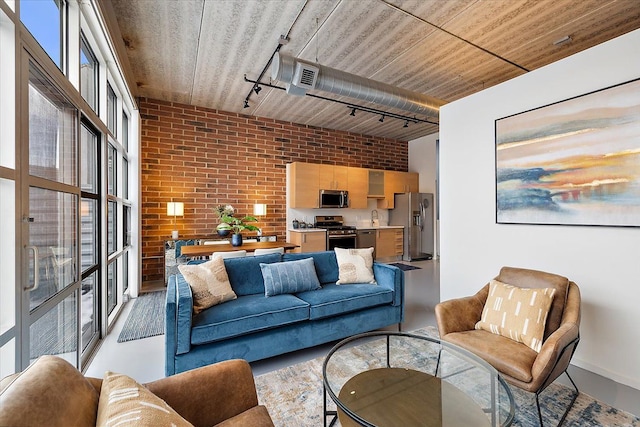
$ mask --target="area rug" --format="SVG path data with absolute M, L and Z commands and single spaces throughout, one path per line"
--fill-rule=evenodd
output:
M 145 293 L 140 295 L 135 299 L 134 304 L 127 318 L 117 341 L 118 343 L 140 339 L 164 334 L 164 324 L 166 291 L 160 291 Z
M 315 427 L 323 425 L 323 392 L 322 367 L 324 356 L 309 361 L 258 376 L 255 380 L 260 403 L 267 407 L 276 427 Z M 564 425 L 578 427 L 617 426 L 640 427 L 640 418 L 626 412 L 616 409 L 581 392 L 567 417 Z M 544 424 L 556 425 L 572 395 L 570 388 L 554 383 L 543 392 L 541 401 Z M 513 426 L 522 427 L 538 427 L 538 421 L 534 395 L 522 391 L 511 386 L 516 406 Z M 362 354 L 372 354 L 376 352 L 375 347 L 382 347 L 379 340 L 355 346 L 347 351 L 354 353 L 352 360 L 362 360 Z M 412 332 L 421 335 L 437 337 L 437 328 L 429 327 Z M 335 409 L 335 405 L 329 400 L 328 409 Z
M 399 268 L 404 271 L 408 271 L 412 270 L 421 269 L 421 267 L 414 266 L 406 264 L 400 263 L 390 263 L 387 265 L 391 265 Z

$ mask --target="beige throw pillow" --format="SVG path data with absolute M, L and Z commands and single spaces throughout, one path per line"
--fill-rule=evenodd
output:
M 104 376 L 100 396 L 96 426 L 104 427 L 121 426 L 149 427 L 166 426 L 187 427 L 192 425 L 182 417 L 163 400 L 128 376 L 107 371 Z
M 339 270 L 339 278 L 336 284 L 369 283 L 374 284 L 376 283 L 373 271 L 373 248 L 359 249 L 350 249 L 334 248 L 336 256 Z
M 192 265 L 178 265 L 179 270 L 191 288 L 193 296 L 193 308 L 195 315 L 209 307 L 238 298 L 231 287 L 224 263 L 224 259 L 220 258 L 215 258 L 204 263 Z
M 547 316 L 555 293 L 555 288 L 522 288 L 506 284 L 493 279 L 490 283 L 489 294 L 483 310 L 481 320 L 475 325 L 475 329 L 482 329 L 511 339 L 526 345 L 537 352 L 541 350 Z

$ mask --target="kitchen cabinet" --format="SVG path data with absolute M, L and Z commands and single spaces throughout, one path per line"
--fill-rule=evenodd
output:
M 385 172 L 382 170 L 368 170 L 368 198 L 384 198 L 385 182 Z
M 388 229 L 378 229 L 376 235 L 376 239 L 375 252 L 377 260 L 388 259 L 401 259 L 403 254 L 403 228 L 390 228 Z
M 288 178 L 287 182 L 288 186 L 289 202 L 291 208 L 319 208 L 319 171 L 321 165 L 317 164 L 296 162 L 287 165 L 288 174 Z
M 415 173 L 394 171 L 384 171 L 384 198 L 377 201 L 377 208 L 390 209 L 394 208 L 394 195 L 398 193 L 417 192 L 419 185 L 419 174 Z
M 327 240 L 326 231 L 290 231 L 289 241 L 299 246 L 291 252 L 297 253 L 312 252 L 323 251 L 327 250 Z
M 368 189 L 369 169 L 350 167 L 348 169 L 348 186 L 347 188 L 349 192 L 349 208 L 356 209 L 368 209 Z
M 321 164 L 320 163 L 318 173 L 318 188 L 328 190 L 348 190 L 348 166 L 340 166 Z

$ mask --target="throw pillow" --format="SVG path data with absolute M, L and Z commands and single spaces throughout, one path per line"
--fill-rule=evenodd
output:
M 316 271 L 313 258 L 306 258 L 301 260 L 275 263 L 260 263 L 265 289 L 265 296 L 267 297 L 282 294 L 287 294 L 320 289 L 321 287 Z
M 98 414 L 95 426 L 133 426 L 140 427 L 173 426 L 182 427 L 193 426 L 184 419 L 163 400 L 128 376 L 107 371 L 103 379 L 98 407 Z
M 375 284 L 376 283 L 373 271 L 373 252 L 374 248 L 358 249 L 349 249 L 335 248 L 334 250 L 336 255 L 339 273 L 339 278 L 336 284 L 367 283 Z
M 193 296 L 193 308 L 195 315 L 209 307 L 238 298 L 231 287 L 225 267 L 223 258 L 215 258 L 202 264 L 190 265 L 178 265 L 179 270 L 191 288 Z
M 481 319 L 474 328 L 485 330 L 511 339 L 524 344 L 536 351 L 540 351 L 544 334 L 546 320 L 555 292 L 555 288 L 522 288 L 506 284 L 493 279 L 490 283 L 489 294 L 484 306 Z

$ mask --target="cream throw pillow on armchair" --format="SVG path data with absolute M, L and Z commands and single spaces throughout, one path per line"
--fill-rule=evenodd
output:
M 536 351 L 540 351 L 544 335 L 546 320 L 555 292 L 555 288 L 522 288 L 506 284 L 493 279 L 490 283 L 489 293 L 482 314 L 481 320 L 475 325 L 475 329 L 482 329 L 511 339 L 524 344 Z

